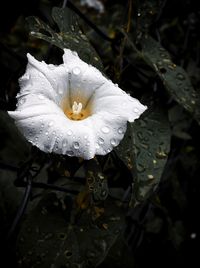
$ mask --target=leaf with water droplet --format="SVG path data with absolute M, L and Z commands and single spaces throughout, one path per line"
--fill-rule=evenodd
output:
M 117 205 L 115 201 L 110 199 L 105 201 L 105 208 L 91 206 L 89 211 L 84 209 L 80 212 L 77 207 L 72 203 L 77 201 L 71 195 L 51 193 L 44 193 L 44 195 L 37 205 L 27 216 L 23 223 L 18 238 L 17 245 L 18 259 L 21 261 L 19 267 L 35 267 L 39 268 L 46 267 L 65 267 L 66 262 L 70 267 L 74 267 L 74 263 L 78 267 L 88 267 L 89 262 L 91 267 L 95 267 L 104 260 L 110 248 L 114 243 L 119 235 L 120 231 L 123 227 L 125 222 L 124 210 Z M 102 211 L 96 220 L 92 219 L 94 212 L 98 213 Z M 76 220 L 74 225 L 74 216 Z
M 190 79 L 188 75 L 182 67 L 178 66 L 172 62 L 170 55 L 159 43 L 149 36 L 142 39 L 141 43 L 142 47 L 142 52 L 141 54 L 146 62 L 154 69 L 162 81 L 164 86 L 171 96 L 181 105 L 188 111 L 193 114 L 197 121 L 200 123 L 200 107 L 198 98 L 197 94 L 192 85 Z
M 155 188 L 159 183 L 164 167 L 166 163 L 168 154 L 170 147 L 170 143 L 171 133 L 168 119 L 163 110 L 156 105 L 157 109 L 153 109 L 144 115 L 143 115 L 133 123 L 128 125 L 127 131 L 124 138 L 120 144 L 115 150 L 118 156 L 126 165 L 131 172 L 134 179 L 132 202 L 133 207 L 136 203 L 141 202 L 147 198 L 151 195 Z
M 135 158 L 135 167 L 136 169 L 135 182 L 133 190 L 133 202 L 140 202 L 144 200 L 150 196 L 158 185 L 160 181 L 167 159 L 170 148 L 171 131 L 169 123 L 168 118 L 163 110 L 157 106 L 147 113 L 145 118 L 142 117 L 134 122 L 131 126 L 132 132 L 133 133 L 132 140 L 132 145 L 134 150 Z
M 73 11 L 68 8 L 63 9 L 63 8 L 54 7 L 52 10 L 52 16 L 54 20 L 57 24 L 59 28 L 60 32 L 56 33 L 49 25 L 45 23 L 38 18 L 32 16 L 27 18 L 30 30 L 31 30 L 30 34 L 35 37 L 42 39 L 62 49 L 67 48 L 71 49 L 72 51 L 76 51 L 82 60 L 97 67 L 98 69 L 103 70 L 103 66 L 99 57 L 95 50 L 90 43 L 86 36 L 82 32 L 79 27 L 77 22 L 78 20 L 77 15 Z

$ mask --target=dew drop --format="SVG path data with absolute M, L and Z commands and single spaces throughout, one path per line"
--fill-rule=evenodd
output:
M 140 111 L 136 108 L 134 108 L 134 112 L 137 113 Z
M 69 156 L 73 156 L 74 154 L 74 152 L 72 151 L 68 151 L 65 153 Z
M 79 68 L 80 67 L 75 67 L 73 70 L 73 74 L 75 75 L 79 75 L 81 71 Z
M 100 147 L 98 143 L 95 145 L 96 149 L 99 149 Z
M 79 149 L 79 147 L 80 147 L 78 142 L 74 142 L 73 145 L 74 149 Z
M 63 89 L 58 89 L 58 92 L 61 96 L 63 93 Z
M 109 127 L 105 126 L 101 128 L 101 131 L 106 134 L 110 132 Z
M 123 128 L 121 126 L 118 130 L 119 135 L 120 134 L 124 134 L 125 132 Z
M 54 135 L 57 133 L 54 131 L 51 133 Z
M 104 139 L 103 138 L 99 138 L 98 141 L 98 142 L 101 146 L 104 142 Z
M 26 99 L 25 98 L 21 98 L 23 99 L 20 99 L 19 104 L 22 105 L 25 103 Z
M 88 139 L 88 135 L 85 135 L 84 138 L 86 141 Z
M 50 128 L 53 124 L 53 121 L 52 121 L 48 123 L 48 125 Z
M 114 138 L 110 140 L 111 145 L 116 146 L 117 143 L 115 139 Z
M 48 135 L 50 133 L 47 131 L 46 130 L 45 135 Z
M 183 74 L 181 73 L 179 73 L 176 75 L 177 79 L 182 80 L 186 79 L 185 78 Z
M 72 131 L 70 130 L 68 130 L 67 133 L 67 135 L 71 136 L 72 135 Z
M 62 146 L 65 147 L 67 146 L 67 140 L 65 138 L 62 143 Z

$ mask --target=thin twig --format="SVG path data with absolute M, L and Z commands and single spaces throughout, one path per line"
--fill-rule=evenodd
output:
M 81 18 L 97 33 L 104 39 L 110 42 L 113 42 L 114 40 L 115 39 L 111 38 L 108 36 L 101 30 L 91 21 L 75 6 L 72 2 L 68 0 L 67 6 L 71 9 Z
M 10 239 L 12 236 L 23 215 L 26 209 L 28 202 L 29 201 L 32 187 L 32 177 L 30 177 L 27 182 L 27 183 L 24 195 L 21 203 L 18 210 L 15 218 L 9 231 L 7 236 L 7 240 L 11 240 Z

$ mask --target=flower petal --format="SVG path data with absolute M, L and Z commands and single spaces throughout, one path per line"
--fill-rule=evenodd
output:
M 68 49 L 64 49 L 64 54 L 63 56 L 64 64 L 69 71 L 70 73 L 70 85 L 69 85 L 71 104 L 75 101 L 79 102 L 83 102 L 83 105 L 86 105 L 96 90 L 102 86 L 107 80 L 101 73 L 99 70 L 92 66 L 82 61 L 79 57 L 76 52 L 72 52 L 72 51 Z
M 28 63 L 27 68 L 25 73 L 19 80 L 21 90 L 17 97 L 21 97 L 31 93 L 39 93 L 58 103 L 59 103 L 63 96 L 67 95 L 68 91 L 68 73 L 66 69 L 63 65 L 56 66 L 51 64 L 49 65 L 44 62 L 37 61 L 34 57 L 29 54 L 27 54 L 28 59 Z
M 59 107 L 51 101 L 47 99 L 43 99 L 41 103 L 37 103 L 36 96 L 32 94 L 23 105 L 23 109 L 8 113 L 16 120 L 16 124 L 27 140 L 40 149 L 45 152 L 52 152 L 65 155 L 81 157 L 85 159 L 89 159 L 93 158 L 95 154 L 94 137 L 92 129 L 88 120 L 77 121 L 73 121 L 67 118 Z M 28 102 L 33 101 L 32 105 Z
M 107 112 L 100 112 L 100 113 L 92 115 L 90 118 L 92 124 L 95 137 L 95 141 L 96 153 L 98 155 L 104 155 L 110 152 L 115 147 L 118 145 L 124 136 L 127 126 L 127 120 L 124 120 L 124 118 L 120 116 L 113 115 Z
M 147 108 L 147 107 L 141 104 L 137 99 L 133 98 L 127 94 L 116 85 L 111 82 L 112 81 L 107 81 L 103 86 L 98 89 L 92 99 L 93 105 L 93 112 L 96 113 L 104 111 L 105 112 L 109 113 L 114 116 L 114 115 L 124 117 L 124 121 L 125 120 L 132 122 L 140 116 Z

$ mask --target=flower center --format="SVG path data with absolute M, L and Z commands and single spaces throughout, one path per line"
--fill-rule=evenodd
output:
M 75 100 L 72 106 L 72 111 L 74 115 L 77 115 L 81 113 L 82 107 L 82 103 L 79 102 L 78 104 Z
M 83 106 L 82 102 L 80 102 L 74 101 L 72 107 L 65 108 L 63 107 L 64 112 L 67 117 L 72 120 L 82 120 L 86 118 L 91 115 L 91 108 L 92 107 L 88 106 L 85 108 L 83 108 Z

